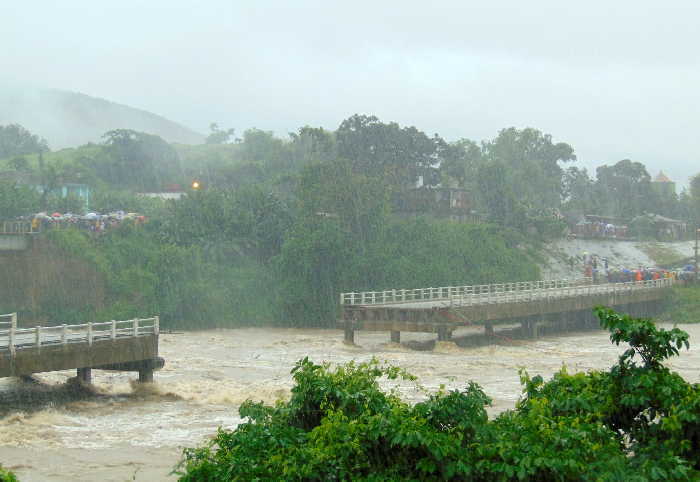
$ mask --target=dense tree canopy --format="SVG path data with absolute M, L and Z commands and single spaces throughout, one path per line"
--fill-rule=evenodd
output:
M 107 132 L 104 136 L 105 142 L 104 156 L 100 159 L 97 167 L 99 176 L 106 181 L 115 185 L 143 191 L 152 190 L 159 190 L 162 186 L 179 173 L 179 160 L 176 150 L 169 144 L 157 136 L 127 129 L 119 129 Z
M 401 187 L 412 186 L 421 178 L 424 185 L 432 185 L 438 182 L 436 168 L 439 164 L 437 149 L 441 142 L 439 137 L 432 138 L 414 127 L 402 127 L 395 123 L 384 124 L 376 117 L 355 114 L 341 123 L 336 133 L 339 156 L 352 162 L 354 171 L 369 175 L 382 177 L 389 187 Z
M 232 131 L 213 126 L 211 142 L 198 146 L 169 145 L 159 137 L 123 128 L 105 133 L 104 142 L 55 152 L 31 153 L 3 160 L 12 175 L 32 178 L 38 189 L 7 181 L 0 185 L 0 210 L 8 216 L 27 215 L 41 210 L 78 211 L 76 200 L 59 196 L 57 187 L 66 182 L 86 182 L 93 188 L 91 209 L 100 212 L 120 210 L 146 213 L 150 221 L 144 226 L 74 243 L 91 245 L 95 256 L 105 250 L 110 307 L 94 316 L 100 320 L 158 310 L 165 325 L 192 323 L 195 311 L 201 324 L 281 323 L 334 326 L 338 292 L 538 279 L 533 245 L 546 237 L 557 237 L 564 232 L 563 213 L 574 223 L 584 214 L 602 214 L 629 219 L 645 211 L 700 220 L 700 185 L 696 179 L 680 199 L 670 198 L 668 208 L 653 190 L 644 164 L 627 160 L 599 168 L 595 179 L 583 168 L 567 165 L 577 159 L 571 146 L 533 128 L 501 130 L 494 139 L 479 142 L 463 139 L 454 142 L 369 115 L 352 115 L 332 131 L 306 125 L 284 139 L 261 129 L 250 129 L 234 142 L 229 142 Z M 477 215 L 483 225 L 461 224 L 439 216 L 427 207 L 441 188 L 463 187 L 466 201 L 460 214 Z M 133 192 L 190 186 L 193 179 L 200 180 L 200 190 L 187 192 L 179 201 L 147 202 Z M 426 195 L 409 214 L 396 199 L 418 191 Z M 123 289 L 130 281 L 143 288 L 143 296 Z M 55 318 L 70 321 L 71 313 L 55 313 Z M 268 295 L 254 296 L 258 286 Z M 166 270 L 156 263 L 168 259 Z M 231 299 L 240 301 L 234 310 Z
M 37 135 L 33 134 L 19 124 L 11 124 L 4 126 L 0 126 L 0 159 L 20 156 L 28 154 L 34 154 L 40 152 L 48 151 L 48 145 L 45 139 L 41 139 Z
M 612 166 L 603 165 L 597 168 L 597 191 L 600 198 L 601 208 L 604 214 L 630 219 L 644 212 L 655 212 L 656 196 L 650 185 L 651 177 L 642 163 L 624 159 Z

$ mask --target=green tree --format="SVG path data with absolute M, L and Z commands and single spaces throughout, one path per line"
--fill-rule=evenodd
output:
M 441 145 L 439 155 L 441 161 L 440 166 L 441 184 L 446 186 L 450 184 L 453 179 L 457 187 L 464 188 L 468 187 L 473 188 L 477 186 L 476 178 L 477 172 L 483 161 L 483 153 L 480 145 L 473 141 L 468 139 L 462 139 L 453 143 Z
M 536 209 L 551 208 L 556 208 L 560 206 L 563 193 L 562 181 L 563 171 L 559 164 L 576 160 L 573 148 L 568 144 L 562 142 L 554 144 L 551 136 L 531 127 L 520 130 L 512 127 L 500 131 L 497 137 L 491 141 L 484 143 L 483 149 L 485 157 L 490 160 L 502 162 L 505 166 L 509 184 L 515 196 L 525 205 Z
M 563 181 L 563 209 L 573 216 L 576 220 L 585 214 L 594 214 L 598 212 L 598 199 L 595 189 L 595 181 L 591 179 L 586 169 L 580 169 L 576 167 L 570 167 L 564 172 Z
M 29 162 L 26 157 L 22 156 L 15 156 L 8 161 L 8 166 L 12 168 L 17 171 L 29 171 Z
M 0 482 L 17 482 L 18 480 L 14 474 L 14 473 L 4 468 L 0 464 Z
M 513 184 L 509 182 L 508 167 L 502 162 L 497 160 L 481 164 L 476 173 L 477 192 L 480 200 L 492 221 L 502 225 L 522 228 L 526 223 L 526 209 L 515 193 Z
M 402 189 L 413 186 L 421 177 L 424 185 L 433 185 L 439 182 L 437 167 L 439 163 L 437 156 L 438 147 L 443 141 L 438 137 L 431 138 L 414 127 L 402 127 L 395 123 L 384 124 L 377 117 L 355 114 L 341 123 L 336 133 L 336 138 L 339 156 L 352 162 L 354 171 L 368 176 L 380 176 L 389 188 Z
M 686 202 L 688 206 L 690 217 L 696 226 L 700 226 L 700 173 L 691 178 L 690 182 L 689 191 L 687 194 Z
M 40 194 L 35 190 L 28 186 L 20 185 L 14 182 L 0 180 L 0 213 L 2 213 L 2 219 L 10 219 L 38 212 L 40 204 L 39 200 Z
M 157 136 L 127 129 L 117 129 L 105 133 L 104 154 L 98 161 L 97 172 L 105 181 L 123 188 L 127 187 L 140 190 L 159 189 L 165 183 L 177 176 L 179 165 L 179 159 L 176 150 L 162 139 Z
M 290 137 L 292 144 L 292 156 L 300 163 L 305 164 L 322 161 L 329 161 L 337 158 L 337 148 L 334 134 L 321 128 L 315 128 L 306 126 L 299 129 L 297 133 L 290 133 Z
M 210 134 L 206 137 L 205 142 L 207 144 L 225 144 L 231 141 L 232 137 L 234 136 L 235 130 L 232 128 L 223 130 L 219 128 L 218 123 L 210 123 Z
M 657 205 L 655 193 L 651 187 L 650 176 L 642 163 L 624 159 L 612 166 L 603 165 L 596 169 L 596 191 L 601 201 L 602 214 L 619 217 L 626 219 L 631 219 L 645 212 L 655 212 Z
M 33 134 L 19 124 L 11 124 L 4 126 L 0 126 L 0 159 L 48 151 L 48 145 L 45 139 L 39 138 L 37 135 Z

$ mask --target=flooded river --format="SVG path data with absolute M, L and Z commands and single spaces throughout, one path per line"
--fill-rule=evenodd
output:
M 16 471 L 22 481 L 45 481 L 91 480 L 110 481 L 138 480 L 151 481 L 174 479 L 170 473 L 179 459 L 183 447 L 200 444 L 220 426 L 232 429 L 240 422 L 236 408 L 248 398 L 270 402 L 288 395 L 291 384 L 290 370 L 296 361 L 308 355 L 314 361 L 345 362 L 351 360 L 368 360 L 373 356 L 405 368 L 417 376 L 426 388 L 436 390 L 442 383 L 448 388 L 462 388 L 469 379 L 478 382 L 494 400 L 491 415 L 512 407 L 520 394 L 518 367 L 525 367 L 530 373 L 549 376 L 564 364 L 572 371 L 608 368 L 624 348 L 611 346 L 604 331 L 577 332 L 542 338 L 532 341 L 501 338 L 498 345 L 464 349 L 452 343 L 440 343 L 427 352 L 408 348 L 435 337 L 430 335 L 402 333 L 402 345 L 388 343 L 389 333 L 356 332 L 357 347 L 343 345 L 341 331 L 298 329 L 234 329 L 161 335 L 160 353 L 166 360 L 165 368 L 156 374 L 156 383 L 149 388 L 132 383 L 137 374 L 93 371 L 97 395 L 73 402 L 60 401 L 61 387 L 74 374 L 73 370 L 39 375 L 40 385 L 33 385 L 9 379 L 0 380 L 0 392 L 5 398 L 39 396 L 55 401 L 40 410 L 27 412 L 14 408 L 0 417 L 0 463 Z M 699 382 L 700 349 L 694 348 L 693 341 L 700 341 L 700 324 L 681 327 L 691 334 L 691 350 L 672 362 L 672 367 L 693 382 Z M 406 399 L 417 400 L 423 396 L 410 386 L 401 387 Z

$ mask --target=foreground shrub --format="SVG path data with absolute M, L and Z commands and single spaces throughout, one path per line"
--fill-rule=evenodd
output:
M 700 474 L 700 386 L 690 384 L 662 364 L 688 345 L 688 335 L 680 330 L 657 329 L 651 320 L 635 319 L 601 307 L 596 312 L 614 344 L 627 343 L 629 347 L 609 371 L 569 374 L 564 367 L 549 382 L 522 372 L 523 396 L 515 407 L 490 421 L 485 410 L 491 401 L 477 384 L 469 383 L 463 390 L 439 391 L 415 406 L 402 401 L 396 391 L 383 392 L 378 384 L 381 379 L 416 381 L 412 376 L 395 367 L 381 365 L 377 360 L 336 366 L 317 365 L 306 359 L 299 361 L 292 371 L 295 383 L 290 400 L 271 407 L 249 401 L 240 406 L 240 415 L 248 419 L 233 431 L 219 430 L 213 441 L 204 447 L 186 450 L 179 470 L 180 480 L 407 480 L 692 480 Z
M 6 469 L 4 469 L 1 464 L 0 467 L 0 482 L 17 482 L 18 480 L 14 474 L 10 471 Z

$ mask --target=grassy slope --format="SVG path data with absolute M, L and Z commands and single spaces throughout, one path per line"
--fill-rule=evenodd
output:
M 695 323 L 700 322 L 700 284 L 677 286 L 674 287 L 671 299 L 667 302 L 663 313 L 658 318 L 663 321 L 678 323 Z

